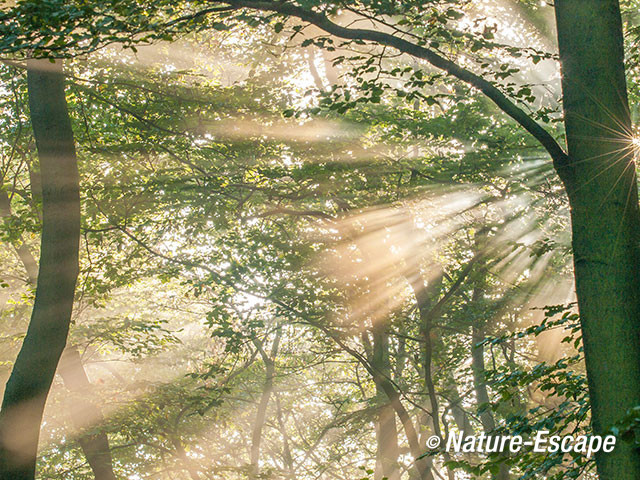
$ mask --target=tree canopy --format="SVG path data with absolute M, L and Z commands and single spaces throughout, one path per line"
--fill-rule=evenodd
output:
M 640 225 L 636 181 L 639 17 L 637 1 L 588 0 L 578 13 L 580 1 L 470 0 L 322 2 L 314 1 L 28 1 L 5 2 L 0 13 L 0 156 L 2 384 L 6 384 L 0 420 L 0 479 L 87 479 L 420 479 L 635 478 L 640 469 L 637 445 L 640 398 L 640 329 Z M 613 454 L 447 451 L 443 446 L 451 435 L 520 435 L 531 439 L 541 430 L 553 435 L 615 435 L 617 443 Z

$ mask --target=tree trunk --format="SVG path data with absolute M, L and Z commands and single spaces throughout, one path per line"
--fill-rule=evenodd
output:
M 601 435 L 630 408 L 640 404 L 640 215 L 638 207 L 637 182 L 631 140 L 631 128 L 624 71 L 622 26 L 618 0 L 556 0 L 555 6 L 562 74 L 563 100 L 569 162 L 558 171 L 566 187 L 571 207 L 574 262 L 578 303 L 581 320 L 594 432 Z M 618 442 L 613 452 L 595 454 L 600 478 L 604 480 L 640 479 L 640 453 L 624 442 Z
M 295 471 L 293 457 L 291 452 L 289 436 L 288 436 L 280 402 L 277 392 L 275 397 L 276 403 L 276 411 L 278 426 L 282 436 L 283 446 L 283 457 L 285 465 L 287 469 L 287 478 L 291 480 L 295 479 Z
M 254 423 L 252 434 L 252 440 L 250 452 L 251 478 L 257 478 L 259 473 L 259 462 L 262 434 L 266 418 L 267 409 L 273 388 L 274 373 L 274 365 L 271 360 L 265 366 L 266 377 L 261 396 L 258 406 Z
M 26 244 L 20 239 L 17 241 L 11 242 L 17 255 L 24 267 L 27 275 L 27 283 L 34 285 L 36 284 L 38 273 L 38 265 Z M 4 189 L 0 189 L 0 217 L 7 218 L 11 217 L 11 202 L 8 194 Z
M 260 401 L 258 405 L 252 433 L 252 440 L 250 452 L 250 460 L 251 478 L 258 478 L 259 472 L 259 460 L 263 429 L 265 424 L 268 405 L 274 388 L 275 368 L 275 361 L 278 351 L 282 330 L 278 329 L 271 348 L 270 354 L 267 354 L 262 345 L 258 340 L 254 340 L 254 344 L 259 351 L 265 365 L 265 381 Z
M 376 394 L 378 406 L 376 425 L 376 438 L 377 442 L 375 480 L 386 478 L 390 480 L 399 480 L 399 474 L 397 461 L 399 453 L 398 451 L 397 430 L 395 411 L 380 382 L 376 380 Z M 388 336 L 386 332 L 387 322 L 382 319 L 375 321 L 372 329 L 373 341 L 372 367 L 383 376 L 390 377 L 389 346 Z
M 76 407 L 71 413 L 72 420 L 79 432 L 93 424 L 99 424 L 104 421 L 100 409 L 89 401 L 90 391 L 90 383 L 76 347 L 72 346 L 66 348 L 61 359 L 58 371 L 68 389 L 78 395 Z M 96 480 L 116 480 L 113 472 L 111 455 L 107 435 L 103 433 L 89 433 L 81 433 L 78 441 L 93 472 Z M 38 274 L 38 263 L 28 247 L 21 238 L 12 244 L 27 274 L 27 280 L 29 284 L 36 285 Z M 0 190 L 0 217 L 11 217 L 11 209 L 10 198 L 5 190 Z M 40 196 L 41 188 L 39 181 L 34 184 L 34 175 L 30 175 L 32 196 Z
M 189 475 L 192 480 L 201 480 L 197 465 L 193 460 L 189 458 L 180 438 L 176 435 L 172 435 L 170 438 L 175 450 L 175 454 L 180 460 L 183 464 Z
M 107 435 L 103 432 L 91 432 L 93 426 L 100 425 L 104 421 L 101 411 L 89 400 L 91 392 L 91 385 L 83 366 L 80 355 L 76 347 L 71 346 L 66 348 L 63 353 L 58 371 L 68 389 L 75 395 L 74 407 L 71 413 L 73 423 L 80 434 L 78 441 L 93 472 L 96 480 L 115 480 L 115 476 L 113 471 L 111 454 Z
M 76 407 L 71 413 L 72 420 L 79 432 L 93 424 L 99 424 L 104 421 L 100 409 L 89 401 L 90 391 L 90 383 L 76 347 L 66 347 L 61 359 L 58 371 L 68 389 L 78 395 Z M 114 480 L 115 476 L 112 468 L 112 462 L 107 435 L 103 433 L 89 433 L 81 433 L 78 441 L 93 472 L 96 480 Z M 35 285 L 38 277 L 38 264 L 24 241 L 14 242 L 14 248 L 23 265 L 27 274 L 28 283 Z M 10 200 L 5 190 L 0 190 L 0 216 L 7 217 L 11 215 Z
M 41 258 L 34 305 L 28 330 L 6 386 L 0 417 L 0 480 L 30 480 L 34 478 L 40 426 L 46 399 L 61 355 L 65 347 L 72 311 L 78 268 L 78 252 L 80 225 L 79 179 L 71 124 L 66 105 L 61 62 L 51 63 L 46 60 L 29 60 L 28 65 L 28 85 L 31 120 L 39 156 L 42 174 L 43 227 L 41 241 Z
M 485 338 L 483 331 L 477 324 L 472 325 L 472 367 L 474 387 L 477 404 L 484 407 L 483 411 L 479 415 L 483 430 L 486 435 L 492 435 L 496 427 L 495 419 L 493 413 L 488 407 L 490 400 L 485 380 L 484 346 L 481 343 Z M 506 463 L 500 463 L 498 472 L 495 478 L 498 480 L 508 480 L 510 477 L 509 468 Z M 509 452 L 503 452 L 505 458 Z M 474 292 L 474 297 L 476 297 L 477 288 Z
M 466 411 L 462 406 L 463 400 L 458 390 L 458 386 L 452 370 L 445 372 L 447 379 L 447 389 L 450 400 L 449 401 L 449 408 L 454 419 L 456 425 L 465 437 L 472 434 L 473 430 L 472 426 Z

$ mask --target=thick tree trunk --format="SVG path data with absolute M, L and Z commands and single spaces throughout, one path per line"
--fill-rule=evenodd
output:
M 52 63 L 46 60 L 29 60 L 28 65 L 28 86 L 32 125 L 40 160 L 42 175 L 43 227 L 41 242 L 41 258 L 34 305 L 28 330 L 6 386 L 0 417 L 0 480 L 30 480 L 34 478 L 39 433 L 45 402 L 61 355 L 65 347 L 72 311 L 78 268 L 78 254 L 80 219 L 79 181 L 72 129 L 65 98 L 63 77 L 60 62 Z
M 89 400 L 91 393 L 91 385 L 84 369 L 80 355 L 76 347 L 72 346 L 66 348 L 63 353 L 58 371 L 66 386 L 74 395 L 74 407 L 71 413 L 73 423 L 80 434 L 78 441 L 93 472 L 96 480 L 115 480 L 115 476 L 113 471 L 111 454 L 107 435 L 103 432 L 95 432 L 91 429 L 96 425 L 100 425 L 104 420 L 100 409 Z
M 103 422 L 102 414 L 99 408 L 90 401 L 90 383 L 76 347 L 72 346 L 66 348 L 61 359 L 58 371 L 68 389 L 77 395 L 75 407 L 71 413 L 72 420 L 79 433 L 94 424 L 99 424 Z M 104 433 L 82 432 L 78 441 L 93 472 L 96 480 L 116 480 L 113 472 L 111 455 L 107 435 Z M 38 277 L 38 264 L 27 245 L 20 238 L 13 246 L 26 272 L 28 283 L 35 285 Z M 11 210 L 10 199 L 6 191 L 0 189 L 0 217 L 11 217 Z M 41 188 L 39 183 L 33 184 L 34 176 L 31 176 L 32 186 L 32 196 L 40 196 Z
M 618 0 L 556 0 L 555 6 L 562 74 L 563 100 L 569 159 L 567 166 L 558 170 L 565 184 L 570 202 L 573 231 L 573 249 L 578 303 L 581 319 L 594 431 L 600 435 L 622 417 L 629 408 L 640 404 L 640 215 L 638 207 L 637 182 L 631 142 L 631 129 L 624 72 L 622 26 Z M 598 472 L 602 480 L 640 479 L 640 452 L 620 441 L 611 454 L 596 454 Z

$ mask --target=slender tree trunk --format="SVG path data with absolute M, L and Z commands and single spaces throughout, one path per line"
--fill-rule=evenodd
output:
M 176 435 L 171 435 L 170 440 L 174 447 L 176 456 L 178 457 L 187 471 L 191 479 L 192 480 L 201 480 L 202 477 L 200 476 L 197 464 L 193 460 L 189 458 L 180 438 Z
M 486 319 L 477 318 L 472 325 L 472 339 L 471 350 L 473 383 L 478 406 L 484 406 L 479 416 L 485 435 L 495 434 L 496 424 L 494 414 L 489 407 L 490 399 L 485 377 L 484 347 L 482 343 L 485 339 Z M 486 287 L 486 261 L 481 257 L 479 261 L 480 273 L 474 278 L 475 283 L 470 301 L 473 306 L 481 303 Z M 476 235 L 475 241 L 476 255 L 486 249 L 487 238 L 485 229 L 481 229 Z M 504 462 L 500 462 L 496 480 L 507 480 L 511 478 L 509 465 Z M 509 452 L 503 452 L 498 458 L 506 460 Z
M 40 427 L 45 403 L 61 355 L 65 347 L 72 311 L 78 268 L 78 253 L 80 222 L 79 179 L 71 124 L 67 109 L 60 61 L 52 63 L 46 60 L 29 60 L 28 65 L 28 84 L 31 119 L 42 171 L 43 228 L 41 242 L 41 258 L 34 305 L 28 330 L 6 386 L 0 417 L 0 480 L 32 480 L 34 476 Z
M 376 423 L 376 437 L 377 443 L 375 479 L 379 480 L 385 477 L 389 480 L 399 480 L 399 473 L 397 461 L 398 457 L 397 427 L 394 409 L 381 384 L 375 381 L 378 409 Z M 380 320 L 374 322 L 372 330 L 373 338 L 373 345 L 372 366 L 384 376 L 389 377 L 391 372 L 389 357 L 389 340 L 386 332 L 387 322 Z
M 326 50 L 322 48 L 322 53 L 324 64 L 325 71 L 325 75 L 330 85 L 337 85 L 340 83 L 340 79 L 338 71 L 334 63 L 334 59 L 332 55 Z
M 282 436 L 283 446 L 283 456 L 284 462 L 287 468 L 287 478 L 291 480 L 295 479 L 295 473 L 293 457 L 291 452 L 289 436 L 288 436 L 281 406 L 278 394 L 275 394 L 276 404 L 276 410 L 278 426 Z
M 27 275 L 27 280 L 29 284 L 35 285 L 37 280 L 38 272 L 38 265 L 26 244 L 20 239 L 12 244 L 17 255 L 24 267 Z M 7 218 L 11 216 L 11 202 L 8 194 L 4 189 L 0 189 L 0 217 Z
M 474 324 L 472 327 L 472 367 L 474 387 L 477 403 L 485 407 L 480 416 L 480 420 L 485 434 L 492 435 L 496 427 L 495 419 L 491 410 L 487 407 L 490 402 L 490 399 L 487 388 L 485 378 L 484 348 L 481 342 L 485 339 L 482 328 Z M 510 478 L 509 467 L 506 463 L 500 463 L 498 472 L 495 478 L 498 480 L 507 480 Z
M 420 332 L 423 340 L 422 351 L 422 361 L 425 389 L 429 399 L 429 407 L 433 434 L 440 438 L 442 445 L 447 440 L 443 438 L 440 424 L 439 405 L 432 373 L 433 341 L 433 322 L 444 304 L 440 302 L 445 298 L 436 302 L 440 293 L 444 272 L 440 265 L 433 265 L 437 270 L 436 274 L 427 286 L 420 270 L 419 262 L 413 258 L 405 257 L 406 269 L 405 277 L 414 294 L 420 317 Z M 447 468 L 447 475 L 450 480 L 456 477 L 452 469 Z M 443 452 L 444 461 L 450 461 L 451 457 L 447 452 Z M 422 435 L 421 441 L 425 444 L 427 439 L 427 430 Z
M 411 454 L 415 460 L 410 472 L 411 478 L 417 478 L 421 480 L 433 480 L 432 465 L 432 458 L 423 456 L 427 451 L 421 447 L 419 434 L 415 427 L 410 415 L 402 403 L 400 392 L 389 378 L 373 366 L 370 360 L 373 353 L 373 347 L 367 347 L 368 339 L 363 335 L 363 344 L 368 358 L 364 359 L 346 347 L 340 341 L 336 342 L 362 363 L 371 375 L 377 391 L 383 391 L 400 422 L 405 433 Z M 346 228 L 346 237 L 353 240 L 357 246 L 359 234 L 351 227 Z M 366 248 L 360 248 L 364 261 L 368 263 L 373 261 Z M 336 200 L 342 203 L 341 210 L 347 211 L 351 208 L 341 199 Z
M 265 366 L 266 377 L 261 396 L 258 406 L 254 423 L 252 434 L 252 440 L 250 452 L 250 461 L 252 478 L 257 478 L 259 471 L 259 462 L 262 434 L 266 418 L 267 409 L 272 391 L 273 391 L 274 369 L 273 362 L 269 361 Z
M 275 368 L 275 361 L 278 351 L 282 330 L 279 328 L 274 339 L 270 353 L 265 352 L 262 344 L 257 340 L 254 342 L 262 357 L 265 367 L 265 381 L 259 404 L 257 410 L 252 433 L 252 440 L 250 452 L 250 462 L 252 478 L 257 478 L 259 473 L 259 460 L 263 429 L 265 424 L 268 405 L 274 388 Z
M 308 55 L 307 62 L 309 67 L 309 71 L 314 81 L 316 88 L 321 91 L 324 91 L 325 88 L 321 77 L 317 69 L 315 61 L 316 61 L 315 49 L 312 47 L 308 47 L 306 51 L 307 57 Z
M 592 424 L 596 434 L 602 434 L 630 408 L 640 404 L 640 215 L 638 204 L 636 170 L 631 145 L 631 126 L 624 73 L 622 25 L 618 0 L 556 0 L 555 6 L 562 74 L 563 102 L 569 159 L 568 164 L 558 170 L 567 190 L 571 208 L 576 289 L 581 320 L 592 413 Z M 595 457 L 601 480 L 640 479 L 640 452 L 620 440 L 611 454 L 599 453 Z
M 402 403 L 400 394 L 389 380 L 375 372 L 374 378 L 374 382 L 380 386 L 387 396 L 404 429 L 408 441 L 411 454 L 415 459 L 415 469 L 418 475 L 421 480 L 433 480 L 433 475 L 431 469 L 431 462 L 423 455 L 427 452 L 421 447 L 419 437 L 414 425 L 409 414 Z
M 490 399 L 484 377 L 485 373 L 484 352 L 484 348 L 481 343 L 484 339 L 483 330 L 476 325 L 472 325 L 472 367 L 474 387 L 477 404 L 482 407 L 486 407 L 490 403 Z M 494 417 L 490 409 L 485 408 L 479 416 L 484 432 L 488 435 L 495 430 L 496 426 Z
M 68 389 L 78 395 L 75 407 L 71 413 L 72 420 L 79 432 L 94 424 L 99 424 L 104 421 L 100 409 L 89 401 L 90 395 L 90 383 L 76 347 L 66 347 L 61 359 L 58 371 Z M 113 472 L 111 455 L 107 435 L 103 433 L 82 433 L 78 441 L 93 472 L 96 480 L 114 480 L 115 476 Z M 13 246 L 27 274 L 28 283 L 35 285 L 38 277 L 38 264 L 27 245 L 20 238 Z M 10 199 L 6 191 L 0 189 L 0 216 L 7 217 L 11 215 Z M 41 187 L 39 183 L 32 184 L 32 196 L 40 195 Z M 31 176 L 32 183 L 35 177 Z
M 455 378 L 452 371 L 446 372 L 447 378 L 447 387 L 450 399 L 449 406 L 451 413 L 458 428 L 463 434 L 465 436 L 472 434 L 472 426 L 466 411 L 462 407 L 462 401 Z
M 91 393 L 91 385 L 84 369 L 80 355 L 76 347 L 72 346 L 66 348 L 63 353 L 58 371 L 66 386 L 74 395 L 74 407 L 71 413 L 73 423 L 80 434 L 78 441 L 93 472 L 96 480 L 115 480 L 115 476 L 113 471 L 111 454 L 107 435 L 103 432 L 95 432 L 91 431 L 94 426 L 102 424 L 104 420 L 100 409 L 89 400 Z

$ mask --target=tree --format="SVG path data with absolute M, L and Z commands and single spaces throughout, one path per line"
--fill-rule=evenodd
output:
M 556 171 L 564 183 L 572 211 L 576 280 L 593 408 L 593 423 L 596 433 L 603 433 L 640 400 L 638 327 L 640 319 L 637 272 L 639 264 L 637 186 L 631 148 L 631 130 L 624 77 L 622 24 L 617 0 L 596 2 L 559 1 L 555 4 L 563 79 L 565 122 L 568 152 L 564 152 L 554 136 L 537 122 L 549 120 L 548 112 L 526 113 L 524 105 L 532 105 L 531 87 L 502 82 L 514 74 L 507 61 L 484 62 L 481 53 L 494 51 L 523 56 L 523 51 L 493 42 L 491 27 L 469 33 L 458 31 L 454 22 L 464 14 L 458 2 L 434 2 L 434 8 L 425 8 L 421 2 L 364 2 L 354 5 L 350 3 L 242 1 L 201 2 L 106 3 L 100 5 L 51 3 L 39 14 L 51 20 L 45 33 L 23 21 L 39 2 L 22 2 L 6 15 L 5 51 L 13 52 L 33 46 L 39 54 L 74 54 L 94 50 L 104 43 L 118 41 L 128 45 L 215 28 L 224 30 L 243 22 L 253 25 L 273 24 L 275 33 L 285 29 L 282 19 L 292 19 L 291 34 L 304 36 L 303 25 L 312 25 L 319 29 L 303 41 L 305 49 L 312 43 L 329 50 L 366 44 L 375 46 L 373 53 L 359 51 L 362 63 L 352 70 L 359 100 L 378 105 L 385 90 L 397 91 L 410 101 L 438 102 L 438 95 L 424 93 L 433 82 L 421 68 L 393 69 L 381 65 L 387 47 L 424 61 L 486 95 L 496 106 L 533 136 L 552 158 Z M 635 478 L 640 476 L 637 453 L 629 447 L 619 446 L 612 454 L 597 457 L 602 478 Z M 327 91 L 320 104 L 342 115 L 357 105 L 348 88 Z M 232 263 L 233 279 L 222 277 L 209 266 L 210 281 L 236 287 L 244 282 L 243 275 L 267 266 Z M 260 213 L 268 215 L 328 216 L 324 211 L 277 208 Z M 156 250 L 121 224 L 110 225 L 154 255 Z M 477 64 L 458 64 L 442 45 L 465 51 Z M 279 302 L 297 304 L 294 294 L 273 281 Z M 552 55 L 524 48 L 524 55 L 535 63 Z M 256 191 L 265 192 L 266 204 L 275 197 L 282 201 L 275 191 L 253 186 Z M 394 76 L 406 89 L 380 79 L 378 72 Z M 350 60 L 345 53 L 334 56 L 335 64 Z M 176 263 L 187 268 L 197 268 L 194 263 L 180 259 Z M 353 15 L 360 25 L 344 27 Z M 257 289 L 267 299 L 274 293 Z M 359 28 L 367 21 L 376 28 Z M 264 168 L 264 177 L 277 174 Z M 262 240 L 276 241 L 274 236 L 264 236 Z M 229 240 L 224 247 L 237 248 Z M 429 394 L 438 409 L 434 393 Z M 393 397 L 399 392 L 389 389 Z
M 382 31 L 344 27 L 332 21 L 324 13 L 289 3 L 235 1 L 226 3 L 234 7 L 257 9 L 297 18 L 340 38 L 389 46 L 408 54 L 426 60 L 434 66 L 480 90 L 538 140 L 554 161 L 554 166 L 565 186 L 571 207 L 576 286 L 582 324 L 595 434 L 603 434 L 640 402 L 640 284 L 637 273 L 640 269 L 640 213 L 638 207 L 636 170 L 631 143 L 632 137 L 624 71 L 622 25 L 618 0 L 584 2 L 560 0 L 556 3 L 558 39 L 563 75 L 564 106 L 568 155 L 536 121 L 516 106 L 491 83 L 418 43 Z M 611 454 L 600 453 L 597 458 L 599 475 L 604 479 L 637 478 L 640 474 L 640 454 L 631 446 L 620 444 Z
M 632 144 L 632 134 L 623 59 L 623 37 L 618 1 L 582 2 L 562 0 L 556 3 L 558 38 L 563 74 L 563 100 L 569 161 L 558 172 L 564 182 L 571 206 L 576 287 L 583 334 L 594 430 L 599 435 L 620 420 L 623 414 L 640 403 L 640 281 L 637 273 L 640 266 L 640 212 L 638 206 L 636 168 Z M 611 455 L 599 454 L 597 459 L 600 478 L 637 478 L 640 474 L 640 454 L 628 444 L 619 443 Z
M 6 387 L 0 414 L 0 437 L 2 441 L 0 448 L 0 477 L 6 479 L 34 479 L 40 425 L 47 396 L 60 358 L 65 347 L 70 323 L 78 268 L 78 250 L 80 227 L 79 183 L 74 141 L 64 93 L 64 82 L 60 63 L 33 60 L 28 63 L 28 82 L 31 118 L 39 154 L 42 174 L 43 233 L 35 302 L 29 327 Z

